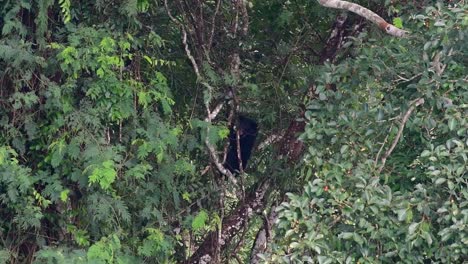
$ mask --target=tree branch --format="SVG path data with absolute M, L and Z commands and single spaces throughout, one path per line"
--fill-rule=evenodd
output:
M 259 150 L 263 150 L 270 145 L 279 141 L 282 139 L 285 133 L 285 131 L 281 131 L 281 132 L 274 134 L 269 135 L 266 139 L 259 144 L 257 148 Z
M 203 242 L 186 263 L 212 263 L 215 253 L 215 247 L 212 246 L 220 243 L 222 251 L 225 248 L 235 235 L 239 233 L 245 225 L 255 213 L 263 208 L 265 203 L 264 199 L 269 189 L 270 181 L 267 180 L 262 183 L 259 186 L 255 191 L 251 193 L 241 205 L 228 216 L 224 218 L 221 229 L 222 231 L 220 238 L 219 238 L 216 230 L 207 235 Z
M 387 22 L 381 17 L 372 11 L 368 9 L 357 4 L 345 1 L 339 0 L 317 0 L 320 5 L 327 7 L 338 9 L 342 9 L 350 11 L 359 15 L 374 23 L 381 29 L 385 31 L 386 33 L 396 37 L 405 37 L 409 32 L 403 30 L 398 28 Z
M 199 68 L 196 62 L 194 57 L 191 54 L 187 41 L 187 33 L 184 27 L 180 22 L 180 21 L 175 18 L 171 13 L 167 3 L 167 0 L 164 0 L 166 11 L 171 20 L 177 25 L 178 25 L 182 33 L 182 40 L 185 50 L 187 56 L 191 62 L 196 75 L 199 80 L 201 79 Z
M 207 127 L 207 135 L 205 139 L 205 145 L 207 146 L 210 156 L 218 171 L 224 175 L 225 175 L 235 184 L 237 184 L 237 181 L 233 174 L 223 166 L 223 165 L 220 161 L 215 148 L 209 141 L 209 136 L 208 138 L 209 131 L 209 127 Z M 211 124 L 212 120 L 213 119 L 214 119 L 221 109 L 223 104 L 221 103 L 214 109 L 216 110 L 210 111 L 210 110 L 208 106 L 206 106 L 207 116 L 205 119 L 205 121 Z
M 272 237 L 271 231 L 272 227 L 272 224 L 276 221 L 278 217 L 278 213 L 276 211 L 276 206 L 271 206 L 269 215 L 264 215 L 264 222 L 263 226 L 257 234 L 252 248 L 250 254 L 250 263 L 253 264 L 261 263 L 261 259 L 258 255 L 266 251 L 268 243 L 271 241 Z
M 208 49 L 208 53 L 210 51 L 212 47 L 214 34 L 215 34 L 216 18 L 220 8 L 221 0 L 217 0 L 217 1 L 214 14 L 212 20 L 212 26 L 207 49 Z
M 381 160 L 382 163 L 378 170 L 378 173 L 381 173 L 385 165 L 387 158 L 390 156 L 397 144 L 402 135 L 403 130 L 405 126 L 405 125 L 414 109 L 418 106 L 424 103 L 424 98 L 419 98 L 414 101 L 413 102 L 403 117 L 396 136 L 392 144 L 388 150 L 385 153 Z

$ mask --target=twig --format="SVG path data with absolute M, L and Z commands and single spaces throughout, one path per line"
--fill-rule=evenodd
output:
M 238 256 L 239 251 L 241 248 L 245 243 L 245 237 L 248 230 L 247 225 L 244 225 L 242 232 L 239 237 L 239 239 L 236 244 L 234 248 L 230 254 L 230 255 L 234 257 Z M 240 262 L 238 263 L 242 263 L 244 262 Z
M 440 62 L 440 59 L 442 55 L 442 51 L 438 53 L 437 53 L 434 57 L 433 61 L 431 63 L 432 67 L 437 75 L 440 76 L 441 76 L 445 69 L 447 65 Z M 448 56 L 451 56 L 452 50 L 454 49 L 450 50 Z
M 298 47 L 297 47 L 301 38 L 301 34 L 298 34 L 294 45 L 287 57 L 286 59 L 286 63 L 284 63 L 284 66 L 281 73 L 280 77 L 277 82 L 276 86 L 279 87 L 282 80 L 284 76 L 286 69 L 289 65 L 290 60 L 296 51 Z M 304 29 L 304 27 L 302 27 L 300 31 L 300 33 L 302 33 Z
M 213 16 L 212 23 L 211 33 L 209 38 L 208 49 L 208 54 L 211 49 L 213 41 L 214 34 L 216 22 L 216 18 L 219 11 L 221 0 L 218 0 L 216 6 L 215 12 Z
M 241 0 L 243 1 L 238 1 L 239 6 L 240 4 L 240 8 L 242 15 L 242 36 L 244 37 L 246 36 L 248 32 L 249 20 L 247 9 L 246 4 L 247 6 L 247 1 Z
M 220 215 L 220 223 L 217 229 L 218 229 L 217 235 L 218 237 L 216 243 L 215 259 L 220 262 L 221 258 L 221 245 L 223 229 L 223 223 L 225 216 L 225 203 L 226 187 L 224 181 L 220 181 L 221 188 L 222 190 L 219 203 L 220 209 L 221 210 Z
M 276 210 L 277 205 L 272 205 L 269 215 L 263 214 L 263 226 L 259 230 L 256 235 L 253 246 L 250 251 L 250 263 L 255 264 L 261 263 L 261 259 L 258 255 L 263 253 L 267 250 L 267 246 L 270 242 L 272 238 L 271 230 L 274 223 L 278 217 Z
M 238 122 L 236 130 L 236 139 L 237 157 L 238 158 L 239 170 L 240 174 L 244 174 L 243 165 L 241 151 L 240 135 L 241 131 L 240 122 Z
M 242 128 L 240 123 L 238 113 L 239 115 L 239 100 L 236 94 L 236 89 L 231 89 L 232 95 L 232 101 L 234 113 L 236 117 L 235 126 L 236 146 L 237 162 L 238 160 L 239 171 L 242 176 L 244 172 L 242 161 L 241 148 L 240 139 L 241 135 L 240 135 Z M 232 69 L 236 67 L 237 66 L 232 66 L 236 63 L 235 62 L 231 65 L 231 69 L 232 73 L 234 71 Z
M 205 175 L 210 169 L 211 167 L 212 166 L 208 165 L 200 172 L 200 176 L 201 176 Z
M 227 176 L 234 184 L 237 184 L 237 181 L 233 174 L 228 170 L 221 164 L 217 155 L 216 156 L 216 151 L 214 147 L 210 144 L 208 137 L 206 137 L 205 142 L 210 154 L 211 159 L 212 157 L 213 162 L 220 173 Z M 209 132 L 209 128 L 207 128 L 207 132 Z
M 401 83 L 409 82 L 421 76 L 422 74 L 423 73 L 419 73 L 409 78 L 406 78 L 402 76 L 397 74 L 398 78 L 398 79 L 394 81 L 394 84 L 398 84 L 397 85 Z
M 249 221 L 256 213 L 264 208 L 266 201 L 265 201 L 271 182 L 271 178 L 267 178 L 266 180 L 260 183 L 254 192 L 249 192 L 249 194 L 244 201 L 239 203 L 238 207 L 225 216 L 222 225 L 222 238 L 220 242 L 222 250 L 226 249 L 233 237 L 241 231 L 244 225 L 248 223 Z M 202 263 L 201 261 L 213 259 L 215 249 L 212 245 L 217 242 L 213 240 L 217 238 L 217 233 L 214 231 L 208 234 L 198 248 L 186 262 L 187 263 Z M 207 261 L 203 263 L 215 263 Z
M 377 166 L 380 155 L 384 147 L 387 142 L 389 135 L 393 127 L 393 123 L 389 130 L 389 132 L 385 138 L 382 144 L 382 145 L 379 150 L 374 161 L 374 166 Z
M 233 256 L 239 264 L 245 263 L 240 259 L 240 257 L 236 255 L 233 255 Z
M 228 122 L 227 123 L 229 128 L 231 128 L 233 124 L 233 122 L 235 115 L 235 110 L 232 106 L 229 112 L 228 118 Z M 228 151 L 230 144 L 230 140 L 229 140 L 225 142 L 223 154 L 224 152 L 223 161 L 223 165 L 226 162 Z M 231 103 L 232 105 L 232 102 Z
M 378 170 L 378 173 L 381 173 L 385 165 L 387 158 L 390 156 L 397 144 L 402 135 L 403 130 L 405 125 L 414 109 L 418 106 L 424 103 L 424 98 L 419 98 L 414 101 L 413 102 L 403 117 L 396 136 L 391 146 L 385 153 L 381 160 L 382 163 Z

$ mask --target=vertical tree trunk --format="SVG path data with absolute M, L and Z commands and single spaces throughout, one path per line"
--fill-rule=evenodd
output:
M 199 264 L 206 263 L 214 263 L 216 247 L 219 243 L 222 252 L 235 235 L 240 232 L 256 212 L 263 209 L 265 204 L 264 198 L 269 188 L 269 182 L 262 182 L 256 190 L 246 197 L 245 201 L 239 205 L 237 209 L 233 211 L 230 215 L 224 218 L 221 231 L 221 238 L 219 241 L 217 231 L 210 232 L 196 251 L 189 259 L 187 263 Z

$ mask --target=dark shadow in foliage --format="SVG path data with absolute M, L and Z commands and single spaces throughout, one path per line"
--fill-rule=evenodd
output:
M 237 146 L 237 130 L 239 130 L 240 141 L 240 146 L 241 158 L 243 170 L 246 168 L 248 160 L 249 160 L 253 149 L 258 132 L 258 127 L 257 122 L 253 120 L 244 116 L 240 115 L 239 117 L 239 121 L 236 127 L 232 127 L 230 130 L 229 139 L 230 143 L 226 161 L 224 165 L 231 173 L 238 173 L 240 170 L 240 166 L 238 157 Z

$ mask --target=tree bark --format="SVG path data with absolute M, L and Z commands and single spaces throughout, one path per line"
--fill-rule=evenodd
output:
M 244 226 L 252 217 L 255 213 L 264 208 L 265 204 L 264 197 L 265 199 L 270 184 L 268 180 L 259 185 L 255 192 L 246 197 L 245 201 L 240 204 L 237 209 L 224 219 L 222 226 L 221 238 L 219 240 L 217 231 L 210 232 L 196 251 L 189 259 L 186 263 L 201 264 L 213 263 L 216 245 L 221 245 L 221 251 L 226 248 L 227 245 L 236 234 L 242 230 Z
M 272 240 L 272 226 L 277 219 L 278 215 L 276 211 L 276 205 L 271 207 L 269 215 L 264 217 L 264 223 L 263 227 L 259 231 L 255 239 L 254 244 L 251 250 L 250 263 L 255 264 L 260 263 L 261 259 L 258 255 L 266 251 L 268 243 Z
M 408 35 L 408 32 L 398 28 L 387 22 L 381 17 L 372 11 L 368 9 L 357 4 L 346 1 L 336 0 L 318 0 L 319 4 L 323 6 L 338 9 L 342 9 L 350 11 L 357 14 L 374 23 L 381 29 L 385 31 L 386 33 L 396 37 L 404 37 Z

